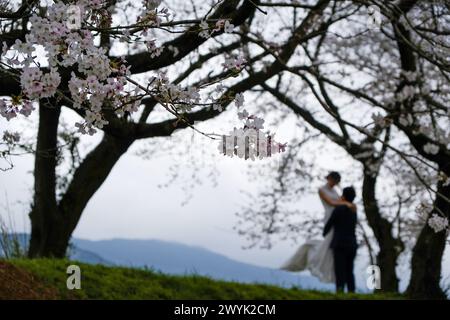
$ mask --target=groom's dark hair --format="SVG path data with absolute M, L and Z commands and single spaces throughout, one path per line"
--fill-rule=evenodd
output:
M 354 188 L 350 186 L 351 187 L 345 187 L 343 190 L 343 196 L 347 201 L 352 202 L 353 202 L 354 198 L 356 197 L 356 193 Z

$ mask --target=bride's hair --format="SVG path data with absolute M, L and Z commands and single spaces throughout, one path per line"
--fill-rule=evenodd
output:
M 331 178 L 332 179 L 338 183 L 339 183 L 341 179 L 341 175 L 336 171 L 332 171 L 326 176 L 326 180 L 327 179 Z

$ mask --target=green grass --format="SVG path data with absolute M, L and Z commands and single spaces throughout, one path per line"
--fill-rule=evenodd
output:
M 194 275 L 182 276 L 167 275 L 155 271 L 120 267 L 108 267 L 100 265 L 90 265 L 66 260 L 44 259 L 31 260 L 25 259 L 16 259 L 8 261 L 32 273 L 45 284 L 57 289 L 62 299 L 72 298 L 79 299 L 278 299 L 301 300 L 312 299 L 402 299 L 400 296 L 373 294 L 366 295 L 358 294 L 341 294 L 337 295 L 333 293 L 308 290 L 302 290 L 297 288 L 285 289 L 276 286 L 257 284 L 245 284 L 214 280 L 207 277 Z M 67 290 L 66 285 L 66 267 L 71 264 L 78 264 L 81 269 L 81 290 Z

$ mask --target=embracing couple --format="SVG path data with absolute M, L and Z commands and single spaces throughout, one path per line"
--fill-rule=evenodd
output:
M 317 277 L 323 282 L 336 283 L 336 292 L 343 292 L 346 285 L 348 292 L 355 292 L 355 281 L 353 272 L 354 260 L 356 255 L 357 245 L 355 230 L 357 221 L 356 207 L 353 203 L 355 196 L 355 191 L 353 187 L 347 187 L 342 190 L 341 196 L 334 188 L 340 183 L 341 177 L 339 173 L 332 171 L 326 177 L 327 183 L 319 188 L 319 195 L 324 207 L 325 211 L 323 235 L 324 240 L 310 240 L 301 246 L 297 251 L 282 267 L 283 270 L 296 271 L 309 270 L 311 274 Z

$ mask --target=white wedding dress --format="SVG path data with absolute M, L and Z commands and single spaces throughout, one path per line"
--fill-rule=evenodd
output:
M 327 283 L 335 283 L 334 265 L 333 254 L 330 245 L 333 235 L 333 230 L 330 231 L 323 240 L 309 240 L 301 246 L 291 258 L 287 262 L 282 265 L 281 269 L 288 271 L 299 271 L 308 270 L 321 281 Z M 339 199 L 338 193 L 327 185 L 323 185 L 320 189 L 329 197 L 336 200 Z M 321 199 L 323 205 L 325 210 L 324 225 L 328 220 L 334 208 Z

